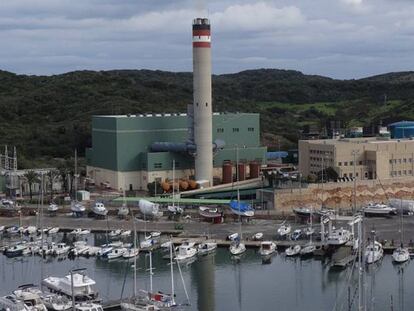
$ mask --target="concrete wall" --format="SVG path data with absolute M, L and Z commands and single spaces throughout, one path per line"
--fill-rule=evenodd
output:
M 307 206 L 319 209 L 323 204 L 329 208 L 350 209 L 353 205 L 353 182 L 348 182 L 344 183 L 325 183 L 322 188 L 322 184 L 309 184 L 309 188 L 295 189 L 277 189 L 274 193 L 274 208 L 279 211 L 289 211 L 293 208 Z M 371 202 L 387 202 L 387 198 L 394 198 L 413 199 L 414 195 L 414 177 L 407 177 L 405 178 L 378 180 L 361 180 L 357 182 L 356 193 L 356 200 L 357 208 Z

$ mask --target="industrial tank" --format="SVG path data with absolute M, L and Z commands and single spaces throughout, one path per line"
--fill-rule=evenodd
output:
M 239 174 L 238 179 L 240 181 L 244 181 L 246 178 L 246 164 L 244 163 L 238 163 L 238 176 Z
M 414 121 L 400 121 L 402 122 L 398 122 L 390 124 L 389 127 L 391 134 L 391 138 L 395 139 L 404 138 L 410 138 L 414 137 Z
M 232 173 L 233 166 L 231 162 L 225 162 L 222 167 L 222 182 L 223 184 L 230 183 L 233 181 L 232 178 L 233 174 Z
M 256 162 L 250 162 L 249 167 L 250 173 L 250 177 L 251 179 L 255 178 L 259 178 L 260 170 L 260 164 Z

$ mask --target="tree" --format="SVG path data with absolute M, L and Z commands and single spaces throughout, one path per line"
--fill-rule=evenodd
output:
M 32 201 L 32 195 L 33 197 L 32 191 L 32 187 L 34 183 L 39 182 L 39 178 L 38 174 L 34 171 L 32 170 L 28 170 L 24 175 L 25 178 L 29 186 L 30 201 L 31 199 Z
M 50 199 L 53 200 L 53 183 L 59 176 L 60 178 L 60 174 L 59 170 L 53 169 L 51 169 L 47 174 L 50 190 Z

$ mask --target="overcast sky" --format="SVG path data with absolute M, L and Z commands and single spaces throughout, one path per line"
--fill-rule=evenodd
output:
M 213 73 L 228 73 L 257 68 L 274 68 L 299 70 L 309 74 L 318 74 L 338 78 L 356 78 L 393 71 L 414 70 L 414 0 L 276 0 L 272 1 L 228 0 L 191 1 L 187 0 L 0 0 L 0 69 L 27 74 L 53 74 L 86 69 L 96 70 L 119 69 L 155 69 L 175 71 L 191 71 L 191 23 L 194 16 L 206 15 L 212 20 Z

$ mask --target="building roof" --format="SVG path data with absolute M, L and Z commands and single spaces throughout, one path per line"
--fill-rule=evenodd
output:
M 414 121 L 410 121 L 402 120 L 404 121 L 400 121 L 393 123 L 392 123 L 387 126 L 393 126 L 391 127 L 400 126 L 414 126 Z

